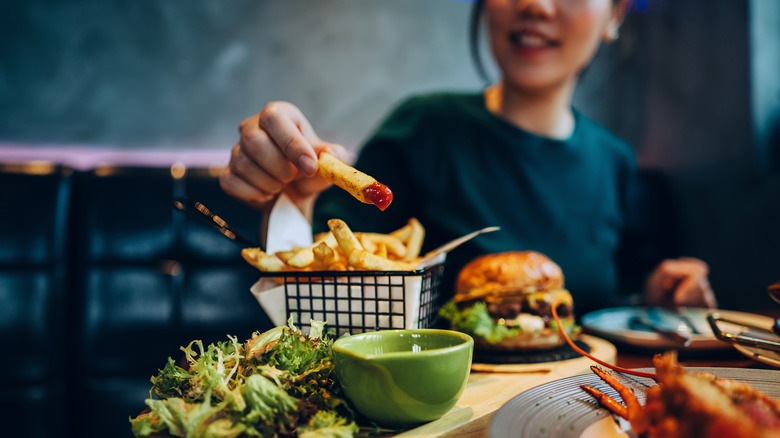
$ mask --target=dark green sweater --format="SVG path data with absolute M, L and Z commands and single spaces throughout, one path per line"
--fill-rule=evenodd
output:
M 449 254 L 444 294 L 451 294 L 455 274 L 466 262 L 481 254 L 512 250 L 536 250 L 547 255 L 562 267 L 567 287 L 575 297 L 575 310 L 578 314 L 615 304 L 617 295 L 616 253 L 625 219 L 627 188 L 636 171 L 635 158 L 629 144 L 576 111 L 576 128 L 571 138 L 563 141 L 541 137 L 522 130 L 487 110 L 481 93 L 466 94 L 438 94 L 412 98 L 394 110 L 362 149 L 355 166 L 390 187 L 394 195 L 393 203 L 383 213 L 374 206 L 359 203 L 337 187 L 321 194 L 315 208 L 314 228 L 321 231 L 329 218 L 341 218 L 355 231 L 388 232 L 401 227 L 412 217 L 416 217 L 426 229 L 425 251 L 472 231 L 488 226 L 500 225 L 501 231 L 483 235 Z

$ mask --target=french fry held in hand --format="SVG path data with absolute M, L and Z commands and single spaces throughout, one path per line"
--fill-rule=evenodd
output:
M 326 152 L 322 152 L 319 156 L 318 161 L 319 174 L 324 179 L 345 190 L 358 200 L 364 203 L 376 205 L 380 210 L 384 211 L 390 204 L 393 198 L 392 191 L 386 186 L 380 183 L 370 176 L 342 162 Z
M 268 254 L 257 248 L 246 248 L 241 252 L 244 259 L 259 270 L 267 272 L 292 271 L 332 271 L 355 270 L 390 271 L 411 271 L 416 269 L 422 259 L 419 255 L 425 230 L 416 219 L 411 219 L 405 227 L 388 234 L 353 232 L 343 220 L 332 219 L 327 223 L 331 231 L 317 235 L 312 246 Z

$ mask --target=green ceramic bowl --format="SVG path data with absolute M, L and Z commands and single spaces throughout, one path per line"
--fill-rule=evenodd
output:
M 468 335 L 455 331 L 432 329 L 392 330 L 372 332 L 343 337 L 335 341 L 332 348 L 337 373 L 346 395 L 361 414 L 382 425 L 393 427 L 409 427 L 437 419 L 446 413 L 455 405 L 465 388 L 469 375 L 473 351 L 473 339 Z

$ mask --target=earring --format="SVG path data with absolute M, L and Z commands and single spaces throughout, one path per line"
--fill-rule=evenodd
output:
M 607 35 L 610 41 L 615 41 L 619 38 L 620 34 L 619 29 L 618 27 L 613 27 L 608 30 Z

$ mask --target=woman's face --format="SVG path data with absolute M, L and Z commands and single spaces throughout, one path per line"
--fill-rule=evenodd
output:
M 592 59 L 601 41 L 613 39 L 622 18 L 622 3 L 611 0 L 485 0 L 485 13 L 492 52 L 506 85 L 527 90 L 541 90 L 576 81 L 578 74 Z

